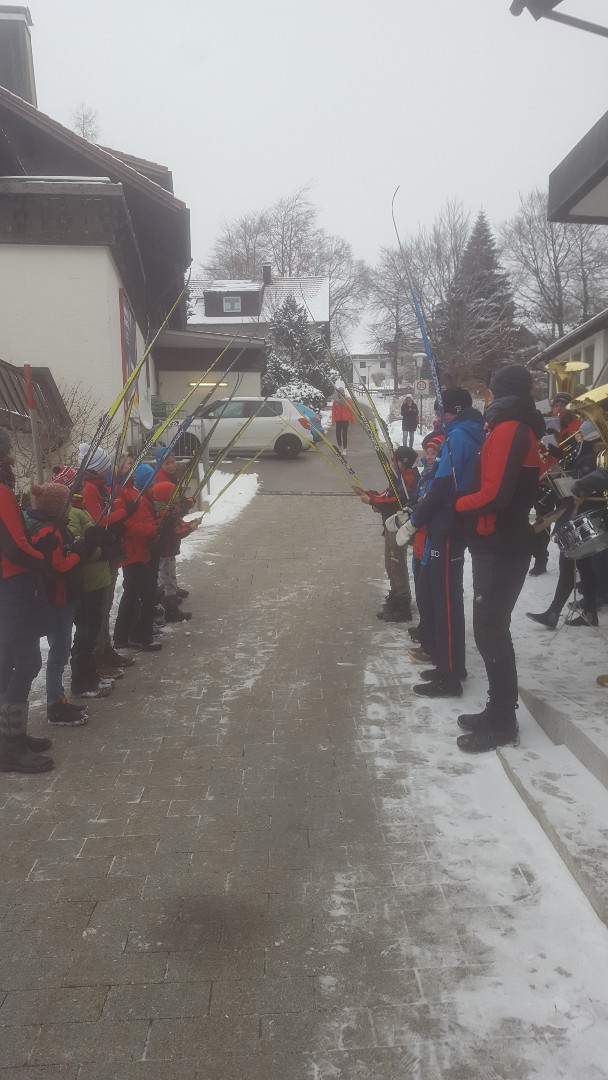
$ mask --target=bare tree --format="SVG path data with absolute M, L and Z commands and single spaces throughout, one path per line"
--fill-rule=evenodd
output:
M 97 111 L 84 103 L 82 101 L 72 114 L 72 120 L 73 130 L 83 138 L 94 143 L 98 140 L 99 132 L 99 123 Z
M 503 256 L 511 274 L 518 307 L 524 318 L 533 325 L 540 341 L 548 345 L 605 307 L 608 290 L 608 238 L 602 226 L 572 224 L 547 221 L 547 192 L 536 189 L 520 197 L 520 206 L 515 216 L 502 227 Z

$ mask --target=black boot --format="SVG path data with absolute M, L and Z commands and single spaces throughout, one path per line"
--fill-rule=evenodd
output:
M 15 772 L 33 774 L 47 771 L 55 766 L 53 760 L 33 751 L 28 744 L 27 730 L 28 714 L 29 710 L 27 702 L 22 703 L 7 703 L 0 706 L 0 772 Z
M 458 726 L 463 730 L 467 732 L 475 732 L 486 727 L 488 719 L 488 706 L 486 703 L 486 707 L 480 712 L 475 714 L 461 714 L 457 719 Z
M 384 619 L 386 615 L 395 605 L 397 601 L 397 595 L 390 590 L 386 595 L 383 607 L 376 613 L 377 619 Z
M 441 677 L 440 673 L 438 672 L 436 668 L 429 668 L 431 669 L 426 669 L 420 672 L 420 677 L 427 682 L 435 681 Z M 467 670 L 463 669 L 462 673 L 458 673 L 458 677 L 460 681 L 466 680 L 468 676 Z
M 438 674 L 438 677 L 432 681 L 415 685 L 413 688 L 414 693 L 420 696 L 431 698 L 454 697 L 461 697 L 463 693 L 461 681 L 451 674 Z
M 420 624 L 416 625 L 418 626 L 413 627 L 409 627 L 407 631 L 412 641 L 420 643 Z
M 519 745 L 519 729 L 516 717 L 516 707 L 503 706 L 499 707 L 488 703 L 486 707 L 486 722 L 482 723 L 466 735 L 458 736 L 457 741 L 458 747 L 465 752 L 474 754 L 488 752 L 499 747 L 511 745 L 515 746 Z
M 164 601 L 165 619 L 165 623 L 177 623 L 190 620 L 192 616 L 190 612 L 185 612 L 181 610 L 177 597 L 166 597 Z
M 537 558 L 529 572 L 529 576 L 539 576 L 547 572 L 547 559 L 543 560 Z
M 533 613 L 527 612 L 526 616 L 532 620 L 552 630 L 556 629 L 559 618 L 559 612 L 552 610 L 550 607 L 546 612 L 540 613 Z
M 382 616 L 383 620 L 387 622 L 408 622 L 412 620 L 411 603 L 408 598 L 401 597 L 397 597 L 395 604 Z
M 589 626 L 594 627 L 598 627 L 598 617 L 596 612 L 587 611 L 583 610 L 579 616 L 567 621 L 567 625 L 573 627 Z

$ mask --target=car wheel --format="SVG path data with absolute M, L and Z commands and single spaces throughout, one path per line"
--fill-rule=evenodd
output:
M 295 435 L 282 435 L 277 440 L 274 446 L 274 450 L 278 457 L 286 459 L 297 457 L 301 451 L 302 447 L 300 440 Z

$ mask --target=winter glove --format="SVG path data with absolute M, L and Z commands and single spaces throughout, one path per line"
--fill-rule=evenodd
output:
M 134 500 L 130 500 L 127 504 L 125 508 L 125 512 L 127 519 L 137 512 L 138 506 L 138 502 Z
M 83 538 L 89 552 L 96 549 L 98 547 L 102 548 L 107 540 L 107 529 L 97 526 L 91 526 L 85 530 Z
M 59 537 L 54 533 L 48 533 L 37 540 L 34 546 L 45 558 L 51 555 L 59 546 Z
M 86 556 L 90 555 L 90 549 L 85 539 L 77 539 L 71 546 L 72 552 L 77 554 L 81 559 Z
M 409 520 L 410 516 L 410 511 L 406 509 L 398 512 L 386 519 L 385 526 L 388 532 L 395 535 Z
M 406 523 L 401 526 L 397 532 L 396 539 L 398 546 L 403 547 L 410 543 L 418 530 L 412 521 L 409 518 Z

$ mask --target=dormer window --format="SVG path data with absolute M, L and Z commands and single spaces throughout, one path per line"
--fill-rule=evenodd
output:
M 225 296 L 223 299 L 223 309 L 224 313 L 233 314 L 241 312 L 241 298 L 237 296 Z

